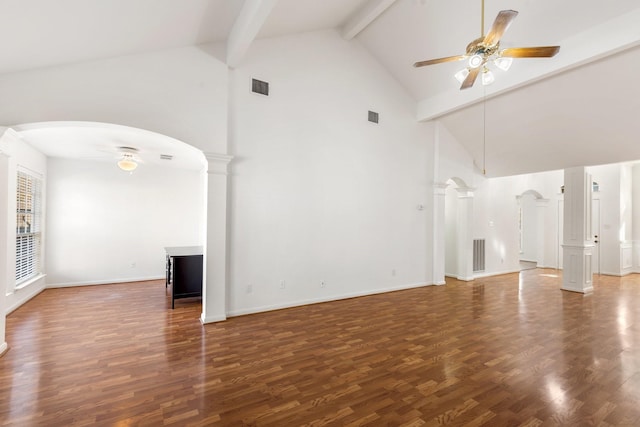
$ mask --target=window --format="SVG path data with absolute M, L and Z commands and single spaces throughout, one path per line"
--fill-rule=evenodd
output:
M 39 178 L 27 173 L 19 171 L 17 175 L 16 248 L 16 285 L 36 276 L 40 273 L 41 240 L 41 209 L 42 204 L 41 193 L 42 182 Z

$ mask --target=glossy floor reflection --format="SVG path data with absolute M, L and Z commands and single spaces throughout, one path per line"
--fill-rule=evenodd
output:
M 586 296 L 559 290 L 562 278 L 557 270 L 537 269 L 464 283 L 449 279 L 447 286 L 422 288 L 234 318 L 222 323 L 203 326 L 199 323 L 200 304 L 182 300 L 170 311 L 163 281 L 48 290 L 7 317 L 9 351 L 0 361 L 0 425 L 173 425 L 268 425 L 273 426 L 328 425 L 414 426 L 423 425 L 525 426 L 550 425 L 640 425 L 640 276 L 595 276 L 593 294 Z

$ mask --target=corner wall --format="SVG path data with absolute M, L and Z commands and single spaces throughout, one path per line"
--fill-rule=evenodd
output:
M 132 174 L 121 171 L 112 163 L 50 158 L 48 162 L 49 175 L 47 229 L 47 276 L 48 287 L 53 287 L 135 281 L 163 278 L 165 273 L 165 246 L 189 246 L 204 245 L 204 172 L 175 169 L 144 163 Z
M 230 262 L 229 313 L 233 315 L 430 284 L 431 276 L 427 259 L 430 223 L 431 191 L 427 158 L 432 137 L 431 125 L 416 123 L 414 102 L 388 73 L 355 41 L 344 41 L 336 31 L 329 30 L 288 37 L 281 37 L 256 41 L 241 66 L 233 72 L 230 117 L 231 153 L 230 238 L 231 257 Z M 251 78 L 270 82 L 269 97 L 251 93 Z M 367 122 L 368 110 L 380 113 L 379 124 Z
M 45 277 L 41 276 L 28 281 L 16 288 L 15 283 L 15 275 L 16 255 L 15 251 L 16 233 L 16 196 L 17 172 L 19 168 L 24 168 L 42 177 L 43 207 L 43 220 L 42 234 L 43 238 L 42 259 L 42 269 L 46 272 L 47 253 L 45 248 L 48 230 L 46 226 L 47 212 L 47 201 L 46 192 L 48 183 L 46 157 L 20 138 L 18 134 L 11 129 L 7 129 L 0 139 L 0 151 L 5 155 L 2 188 L 0 193 L 4 204 L 3 213 L 4 221 L 0 225 L 3 229 L 1 245 L 7 250 L 3 251 L 5 255 L 1 262 L 0 273 L 3 285 L 0 291 L 6 295 L 4 310 L 2 316 L 12 311 L 43 290 L 45 286 Z

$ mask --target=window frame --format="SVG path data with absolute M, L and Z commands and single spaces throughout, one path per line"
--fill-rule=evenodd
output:
M 25 285 L 31 280 L 42 274 L 42 267 L 43 193 L 43 181 L 42 176 L 20 167 L 16 174 L 16 214 L 15 287 L 19 288 Z

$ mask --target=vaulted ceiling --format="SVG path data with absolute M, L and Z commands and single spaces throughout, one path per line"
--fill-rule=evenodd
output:
M 448 63 L 415 69 L 412 65 L 416 61 L 464 53 L 467 43 L 480 36 L 481 0 L 55 0 L 0 0 L 3 16 L 0 73 L 5 73 L 210 42 L 226 43 L 228 65 L 238 67 L 255 39 L 280 36 L 334 27 L 346 38 L 362 44 L 403 86 L 416 103 L 416 120 L 440 120 L 472 155 L 478 165 L 486 164 L 489 177 L 640 159 L 640 144 L 636 141 L 640 125 L 640 85 L 634 73 L 640 69 L 640 5 L 637 0 L 615 0 L 607 2 L 591 0 L 485 0 L 485 28 L 489 27 L 500 9 L 514 9 L 520 13 L 501 41 L 502 47 L 550 45 L 562 45 L 560 53 L 552 59 L 517 59 L 508 73 L 496 73 L 496 83 L 485 87 L 478 83 L 472 88 L 461 92 L 452 76 L 462 64 Z

